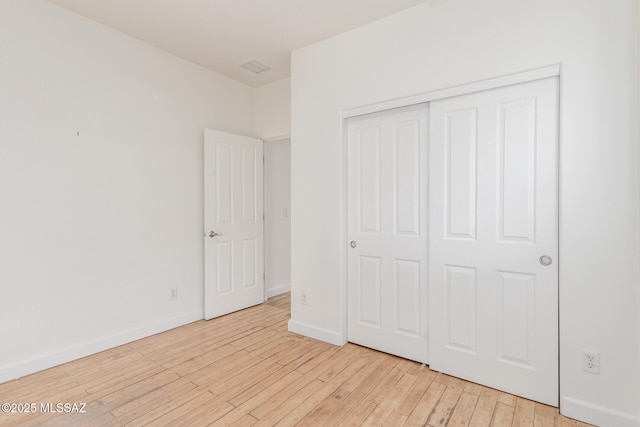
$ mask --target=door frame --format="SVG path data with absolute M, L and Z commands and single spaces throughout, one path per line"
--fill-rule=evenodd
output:
M 267 229 L 267 221 L 269 218 L 267 211 L 270 206 L 268 192 L 269 194 L 269 186 L 267 182 L 266 148 L 267 144 L 276 142 L 289 141 L 289 151 L 291 151 L 291 135 L 289 134 L 263 139 L 263 188 L 264 224 L 263 243 L 264 241 L 264 275 L 265 285 L 264 300 L 266 301 L 270 298 L 287 292 L 282 292 L 278 294 L 270 296 L 267 287 L 267 278 L 270 277 L 270 273 L 267 262 L 268 255 L 267 254 L 267 239 L 270 237 Z M 288 292 L 292 291 L 290 281 L 288 287 Z M 291 209 L 289 206 L 289 219 L 291 219 Z
M 504 75 L 479 81 L 470 82 L 455 86 L 362 105 L 343 108 L 340 112 L 341 156 L 341 197 L 339 253 L 340 257 L 340 304 L 339 308 L 341 343 L 346 345 L 348 338 L 348 300 L 348 190 L 348 143 L 347 122 L 349 118 L 422 103 L 426 103 L 437 100 L 462 95 L 553 77 L 558 77 L 558 127 L 561 128 L 561 106 L 562 80 L 560 64 L 552 64 L 547 66 Z M 557 203 L 558 215 L 558 271 L 562 270 L 561 243 L 560 239 L 561 217 L 560 212 L 561 208 L 560 199 L 562 185 L 560 171 L 562 164 L 562 158 L 558 151 L 558 197 Z M 559 362 L 558 366 L 559 392 L 560 398 L 562 388 L 560 382 L 562 367 L 560 357 L 563 338 L 559 326 L 561 321 L 560 304 L 560 275 L 558 281 L 558 356 Z M 557 145 L 561 147 L 561 135 L 558 131 Z

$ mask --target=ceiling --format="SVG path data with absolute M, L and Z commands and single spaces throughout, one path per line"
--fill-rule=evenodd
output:
M 253 87 L 258 87 L 290 76 L 290 51 L 309 45 L 343 32 L 366 24 L 428 0 L 47 0 L 58 5 L 171 53 Z M 271 70 L 255 74 L 238 66 L 253 59 L 270 66 Z

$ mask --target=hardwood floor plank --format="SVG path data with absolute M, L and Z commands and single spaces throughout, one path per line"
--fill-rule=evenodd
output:
M 355 360 L 358 359 L 358 352 L 341 351 L 341 349 L 336 352 L 334 356 L 326 360 L 331 360 L 331 362 L 326 370 L 322 374 L 318 376 L 318 379 L 324 382 L 327 382 L 347 368 L 352 365 Z M 356 369 L 354 372 L 350 372 L 346 374 L 349 378 L 364 364 L 360 363 L 356 365 Z
M 461 386 L 454 378 L 451 378 L 441 398 L 427 420 L 429 426 L 438 427 L 446 426 L 452 416 L 459 399 L 464 389 L 464 385 Z
M 192 355 L 189 359 L 182 361 L 182 363 L 175 365 L 166 361 L 160 361 L 165 368 L 172 367 L 177 374 L 181 376 L 186 376 L 203 368 L 209 366 L 226 358 L 232 358 L 236 357 L 238 353 L 242 351 L 237 348 L 227 344 L 204 353 L 196 355 Z
M 251 365 L 263 359 L 252 355 L 244 350 L 240 351 L 230 354 L 219 360 L 214 364 L 207 365 L 196 371 L 189 373 L 185 376 L 198 385 L 204 387 L 209 387 L 226 379 L 235 376 L 246 364 Z
M 24 394 L 28 395 L 30 390 L 31 390 L 35 387 L 48 386 L 50 387 L 59 381 L 63 381 L 69 379 L 69 376 L 63 370 L 62 366 L 59 366 L 24 377 L 16 379 L 0 384 L 0 395 L 5 396 L 10 392 L 14 396 L 19 396 Z
M 541 427 L 550 425 L 554 425 L 557 412 L 557 409 L 540 403 L 535 403 L 534 416 L 534 421 L 533 425 L 536 427 Z
M 306 399 L 279 421 L 276 425 L 283 426 L 288 426 L 297 424 L 299 422 L 318 405 L 345 382 L 345 378 L 338 374 L 336 377 L 332 378 L 330 382 L 324 384 L 321 388 Z
M 497 402 L 500 403 L 510 406 L 515 407 L 516 401 L 516 396 L 511 395 L 507 393 L 500 391 L 498 391 L 498 395 Z
M 297 371 L 293 370 L 291 366 L 284 366 L 274 363 L 273 365 L 276 370 L 271 374 L 264 377 L 250 386 L 243 386 L 243 391 L 235 395 L 228 400 L 231 404 L 237 407 L 254 398 L 259 395 L 263 395 L 266 390 L 274 390 L 275 393 L 288 383 L 288 380 L 294 381 L 303 375 Z M 282 380 L 286 377 L 287 381 Z M 254 405 L 251 409 L 255 409 Z
M 452 416 L 447 424 L 447 427 L 464 427 L 469 425 L 476 405 L 480 396 L 467 392 L 465 387 L 459 399 Z
M 478 384 L 469 382 L 465 384 L 464 391 L 468 393 L 474 394 L 477 396 L 479 396 L 484 388 L 484 387 Z
M 277 402 L 281 402 L 291 396 L 310 382 L 317 380 L 321 383 L 325 383 L 336 377 L 338 374 L 326 376 L 325 373 L 332 369 L 333 364 L 331 360 L 327 359 L 303 375 L 296 381 L 278 392 L 263 404 L 251 411 L 252 415 L 260 419 L 265 414 L 269 412 Z M 347 378 L 351 377 L 362 365 L 357 360 L 345 367 L 339 374 Z
M 558 427 L 576 427 L 576 421 L 572 419 L 563 416 L 559 414 L 556 415 L 555 425 Z
M 325 424 L 330 415 L 350 393 L 342 388 L 336 390 L 321 402 L 304 418 L 296 425 L 300 427 L 314 427 Z
M 368 426 L 375 426 L 382 425 L 393 412 L 417 380 L 416 376 L 405 372 L 395 385 L 390 390 L 378 403 L 375 409 L 371 413 L 368 418 L 364 421 L 363 425 Z
M 350 414 L 354 409 L 374 388 L 382 378 L 384 378 L 397 363 L 396 358 L 385 355 L 387 357 L 379 359 L 372 364 L 366 366 L 354 374 L 341 385 L 342 389 L 349 391 L 349 395 L 343 400 L 340 406 L 333 411 L 330 418 L 332 423 L 337 424 L 350 416 Z M 353 363 L 358 364 L 359 360 Z
M 230 403 L 236 407 L 223 417 L 211 425 L 216 426 L 223 426 L 231 424 L 237 421 L 268 400 L 270 396 L 293 382 L 303 375 L 296 371 L 290 371 L 285 375 L 268 385 L 261 387 L 260 390 L 250 396 L 243 393 L 242 397 L 238 400 L 242 402 L 238 405 Z
M 513 427 L 528 427 L 534 425 L 535 407 L 535 402 L 522 398 L 517 398 L 515 408 L 513 422 Z
M 434 382 L 447 386 L 454 380 L 454 377 L 452 377 L 446 374 L 441 373 L 440 372 L 434 380 Z
M 130 400 L 124 404 L 112 410 L 111 413 L 124 423 L 136 419 L 145 413 L 169 402 L 184 394 L 187 394 L 198 387 L 186 378 L 179 378 L 179 379 L 142 396 L 134 400 Z
M 127 344 L 104 352 L 105 354 L 101 353 L 75 361 L 58 366 L 52 369 L 56 370 L 58 369 L 63 372 L 70 378 L 80 381 L 93 376 L 97 374 L 102 375 L 108 372 L 116 372 L 123 366 L 133 361 L 142 359 L 144 356 L 132 349 Z M 97 356 L 95 360 L 92 357 Z
M 127 425 L 137 426 L 146 425 L 150 423 L 157 425 L 160 425 L 154 421 L 160 418 L 172 411 L 176 410 L 187 403 L 201 395 L 204 394 L 210 395 L 211 394 L 208 390 L 200 388 L 196 388 L 188 393 L 180 395 L 152 409 L 150 408 L 145 412 L 133 420 L 122 423 L 120 425 L 126 424 Z
M 396 365 L 380 383 L 371 391 L 367 397 L 367 399 L 377 404 L 378 404 L 393 390 L 395 386 L 400 380 L 404 374 L 403 370 Z
M 437 375 L 437 373 L 428 369 L 420 372 L 416 381 L 396 410 L 401 414 L 409 416 Z
M 288 311 L 290 306 L 290 295 L 289 293 L 285 293 L 271 298 L 266 302 L 267 305 L 275 307 L 284 310 Z
M 278 353 L 278 357 L 277 362 L 282 365 L 287 365 L 296 361 L 300 359 L 301 360 L 309 355 L 316 349 L 320 348 L 320 347 L 317 341 L 306 338 L 296 338 L 300 341 L 288 349 L 279 354 Z
M 364 357 L 359 358 L 356 364 L 364 366 L 351 376 L 342 386 L 343 389 L 352 392 L 357 388 L 361 388 L 363 381 L 367 381 L 372 387 L 366 391 L 367 395 L 375 386 L 379 378 L 385 377 L 389 371 L 396 365 L 397 361 L 395 357 L 384 354 L 384 357 L 372 360 L 368 358 Z
M 350 427 L 356 427 L 362 425 L 362 423 L 369 415 L 373 411 L 377 405 L 369 400 L 362 400 L 342 423 L 339 424 L 339 426 Z
M 339 347 L 333 346 L 322 346 L 321 351 L 296 366 L 296 370 L 303 373 L 307 373 L 308 372 L 319 365 L 323 362 L 330 359 L 339 351 Z
M 123 425 L 120 420 L 118 420 L 110 413 L 105 413 L 105 414 L 92 420 L 92 427 L 104 427 L 120 425 L 121 426 Z
M 196 411 L 201 411 L 203 407 L 206 410 L 211 410 L 212 406 L 207 405 L 216 398 L 212 393 L 208 391 L 202 392 L 178 407 L 167 412 L 159 417 L 152 420 L 139 420 L 131 424 L 135 426 L 140 425 L 163 425 L 167 426 L 174 425 L 185 425 Z M 224 403 L 214 408 L 217 414 L 225 413 L 234 409 L 233 406 L 227 403 Z
M 246 322 L 246 325 L 242 326 L 237 329 L 227 332 L 213 338 L 209 335 L 203 334 L 197 337 L 192 337 L 190 345 L 184 345 L 187 343 L 182 342 L 177 344 L 170 352 L 165 349 L 161 349 L 156 352 L 150 354 L 148 357 L 166 367 L 173 367 L 189 361 L 193 359 L 216 351 L 226 346 L 230 347 L 228 344 L 240 337 L 245 336 L 261 329 L 260 327 Z M 198 343 L 193 346 L 193 342 Z
M 0 426 L 153 426 L 176 425 L 295 426 L 359 426 L 363 425 L 408 426 L 457 426 L 484 427 L 490 425 L 582 427 L 589 425 L 561 416 L 557 409 L 423 368 L 418 363 L 349 343 L 340 347 L 288 332 L 290 295 L 286 294 L 271 299 L 263 304 L 207 321 L 202 320 L 0 385 L 0 394 L 5 402 L 87 402 L 86 412 L 78 414 L 41 413 L 23 414 L 0 413 Z
M 340 374 L 348 378 L 344 383 L 342 388 L 350 392 L 354 390 L 353 389 L 359 382 L 362 377 L 366 375 L 367 369 L 366 371 L 367 366 L 371 366 L 371 363 L 366 359 L 361 357 L 357 357 L 351 360 L 350 364 L 346 366 L 341 370 L 331 368 L 331 371 L 318 377 L 321 380 L 325 382 L 330 381 L 335 376 Z
M 512 424 L 514 411 L 514 407 L 498 402 L 496 406 L 491 426 L 498 427 L 510 427 Z
M 252 333 L 242 337 L 230 342 L 229 344 L 237 348 L 243 349 L 246 351 L 251 352 L 251 346 L 271 341 L 273 337 L 278 335 L 278 332 L 271 330 L 266 329 L 262 327 L 257 327 Z
M 146 364 L 141 361 L 130 367 L 124 368 L 119 372 L 93 379 L 84 385 L 88 394 L 105 394 L 139 382 L 165 371 L 163 367 L 148 363 Z M 173 375 L 178 375 L 174 373 Z
M 490 426 L 497 401 L 498 393 L 495 389 L 483 388 L 478 398 L 472 417 L 470 421 L 470 425 L 481 427 L 486 427 Z
M 250 415 L 246 415 L 237 422 L 231 425 L 231 426 L 236 427 L 249 427 L 255 425 L 258 420 L 254 417 Z
M 161 371 L 156 374 L 147 377 L 138 381 L 133 382 L 120 389 L 113 390 L 106 394 L 104 390 L 89 396 L 90 401 L 87 404 L 87 412 L 77 419 L 85 420 L 88 423 L 98 415 L 102 415 L 107 412 L 111 412 L 128 403 L 134 401 L 167 385 L 181 378 L 174 373 L 165 371 Z
M 297 391 L 293 394 L 278 392 L 271 399 L 266 401 L 250 412 L 259 420 L 256 424 L 256 426 L 266 427 L 275 425 L 295 408 L 324 386 L 324 383 L 318 380 L 314 380 L 305 386 Z
M 254 352 L 259 356 L 264 358 L 268 358 L 280 353 L 288 349 L 296 343 L 296 339 L 289 337 L 280 337 L 280 339 L 273 341 L 259 350 Z
M 410 415 L 405 424 L 409 426 L 424 426 L 429 418 L 446 390 L 447 386 L 434 380 L 427 390 Z
M 384 422 L 383 427 L 399 427 L 404 426 L 408 418 L 409 417 L 405 415 L 400 413 L 399 412 L 394 410 L 392 414 L 388 417 L 386 421 Z

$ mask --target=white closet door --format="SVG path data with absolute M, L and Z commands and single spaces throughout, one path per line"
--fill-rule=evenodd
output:
M 352 118 L 348 122 L 348 280 L 348 339 L 352 342 L 421 362 L 427 361 L 427 199 L 427 126 L 428 108 L 424 104 Z
M 557 174 L 558 78 L 551 78 L 437 101 L 430 105 L 430 308 L 430 368 L 554 406 L 558 405 L 558 269 Z
M 263 142 L 257 139 L 206 129 L 204 150 L 205 160 L 204 170 L 205 204 L 204 220 L 205 232 L 204 243 L 205 261 L 204 265 L 205 285 L 205 318 L 209 319 L 264 302 L 263 211 Z

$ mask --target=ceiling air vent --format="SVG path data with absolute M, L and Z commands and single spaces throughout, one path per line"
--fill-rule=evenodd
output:
M 251 60 L 239 65 L 242 67 L 256 74 L 258 74 L 271 69 L 272 68 L 256 60 Z

